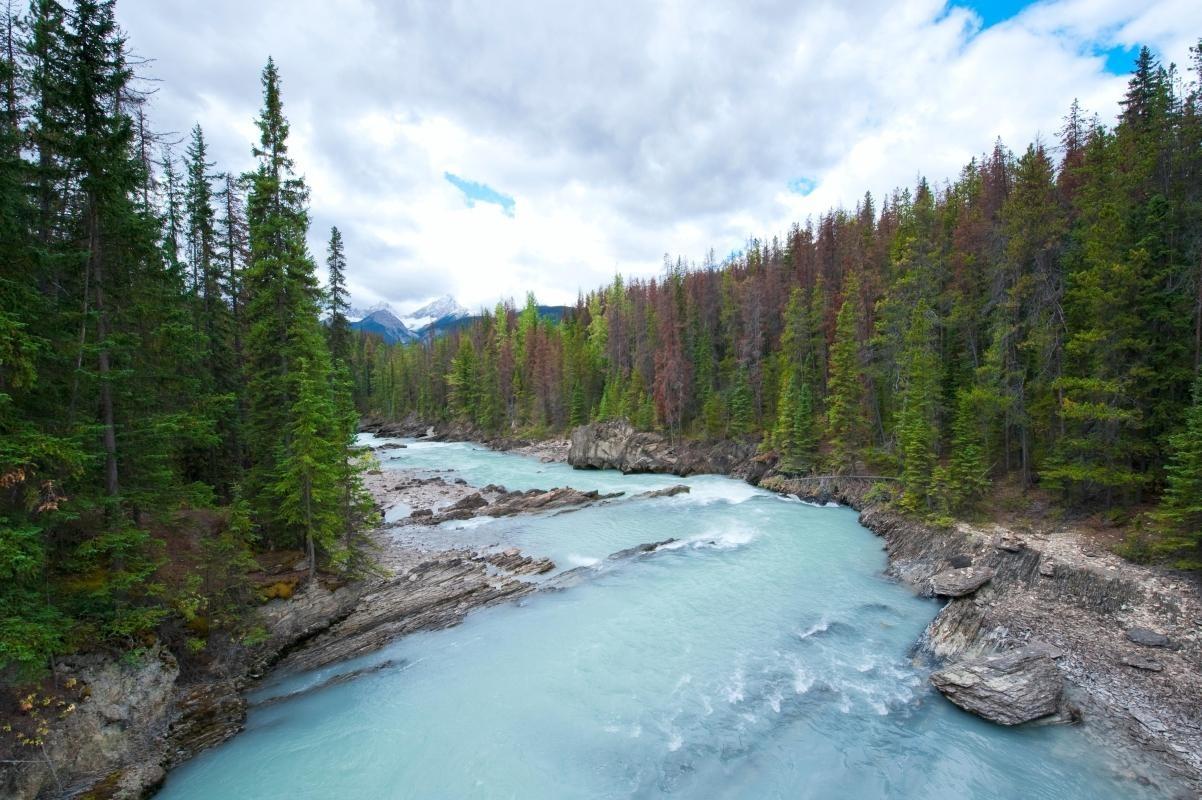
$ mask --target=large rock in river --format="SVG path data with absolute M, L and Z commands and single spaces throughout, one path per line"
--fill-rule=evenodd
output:
M 1053 714 L 1058 709 L 1063 689 L 1063 678 L 1053 659 L 1045 652 L 1037 648 L 1023 648 L 994 655 L 955 663 L 934 672 L 930 677 L 931 683 L 946 697 L 959 707 L 1002 725 L 1016 725 Z
M 660 433 L 636 431 L 625 419 L 579 426 L 572 431 L 567 462 L 578 469 L 614 469 L 627 473 L 671 473 L 684 476 L 705 473 L 728 474 L 741 477 L 753 469 L 756 447 L 754 443 L 728 440 L 709 442 L 698 442 L 680 439 L 674 440 Z

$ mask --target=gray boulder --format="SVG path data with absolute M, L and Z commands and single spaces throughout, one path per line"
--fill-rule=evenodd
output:
M 960 708 L 1002 725 L 1016 725 L 1053 714 L 1057 711 L 1063 690 L 1063 678 L 1053 659 L 1043 652 L 1028 647 L 991 656 L 963 661 L 941 668 L 930 676 L 931 683 L 948 699 Z
M 1126 638 L 1136 644 L 1147 647 L 1155 647 L 1162 648 L 1171 646 L 1171 641 L 1165 634 L 1141 627 L 1134 627 L 1126 631 Z
M 995 573 L 993 569 L 981 566 L 969 566 L 944 570 L 933 576 L 930 581 L 931 592 L 937 596 L 957 598 L 971 594 L 988 582 L 994 577 Z
M 671 497 L 677 495 L 690 493 L 690 487 L 686 485 L 676 485 L 662 489 L 648 491 L 639 495 L 640 497 L 649 498 Z

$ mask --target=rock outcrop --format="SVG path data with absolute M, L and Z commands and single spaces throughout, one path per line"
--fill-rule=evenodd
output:
M 450 521 L 467 520 L 478 516 L 503 517 L 548 511 L 577 509 L 599 502 L 623 496 L 622 492 L 604 494 L 594 490 L 584 492 L 567 486 L 544 491 L 536 490 L 502 493 L 491 503 L 479 493 L 469 495 L 438 514 L 410 514 L 409 521 L 435 525 Z
M 1017 725 L 1054 714 L 1058 711 L 1063 689 L 1063 677 L 1052 658 L 1036 649 L 1024 648 L 990 656 L 957 662 L 933 672 L 930 677 L 931 683 L 946 697 L 958 706 L 991 721 L 1004 725 Z
M 671 497 L 683 494 L 687 494 L 691 491 L 689 486 L 681 484 L 657 490 L 653 490 L 641 493 L 639 497 L 650 499 L 665 497 Z
M 698 442 L 672 439 L 660 433 L 636 431 L 625 419 L 579 426 L 572 431 L 567 463 L 582 469 L 614 469 L 626 473 L 668 473 L 684 476 L 707 473 L 727 474 L 747 478 L 755 469 L 754 461 L 756 446 L 752 443 L 737 441 Z
M 994 578 L 995 571 L 987 567 L 971 566 L 955 567 L 936 573 L 930 580 L 930 588 L 933 595 L 943 597 L 958 598 L 971 594 Z
M 306 643 L 305 647 L 291 653 L 280 662 L 279 670 L 300 671 L 312 669 L 374 651 L 393 639 L 415 631 L 449 627 L 460 622 L 471 610 L 518 598 L 534 590 L 532 584 L 506 577 L 490 575 L 483 562 L 470 552 L 441 554 L 406 573 L 397 575 L 361 597 L 350 613 Z

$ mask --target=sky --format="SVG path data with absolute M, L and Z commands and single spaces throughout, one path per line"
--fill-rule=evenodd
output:
M 878 198 L 923 176 L 937 183 L 954 177 L 971 157 L 991 149 L 997 137 L 1018 152 L 1037 137 L 1052 145 L 1072 100 L 1110 122 L 1138 46 L 1148 45 L 1166 62 L 1189 65 L 1189 46 L 1202 36 L 1202 4 L 1194 0 L 744 0 L 725 2 L 702 0 L 441 0 L 432 3 L 382 0 L 118 0 L 117 12 L 144 77 L 154 81 L 151 122 L 170 139 L 182 141 L 194 123 L 202 126 L 219 170 L 249 170 L 261 98 L 260 71 L 270 54 L 280 68 L 293 159 L 311 188 L 311 248 L 323 269 L 330 225 L 344 232 L 352 301 L 361 307 L 386 302 L 402 313 L 446 293 L 474 310 L 533 290 L 541 303 L 567 303 L 614 277 L 658 274 L 665 252 L 695 262 L 740 250 L 751 237 L 768 238 L 835 207 L 851 208 L 869 190 Z

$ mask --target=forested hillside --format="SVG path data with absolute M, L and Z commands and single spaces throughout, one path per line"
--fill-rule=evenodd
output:
M 341 239 L 335 229 L 330 240 L 331 293 L 321 291 L 307 246 L 307 188 L 293 168 L 277 70 L 269 60 L 262 74 L 263 104 L 253 149 L 259 166 L 243 176 L 219 172 L 208 158 L 202 129 L 192 129 L 182 156 L 150 128 L 147 86 L 134 76 L 111 0 L 35 0 L 27 14 L 4 13 L 0 65 L 0 664 L 5 678 L 37 674 L 55 654 L 106 643 L 129 647 L 166 634 L 198 651 L 217 630 L 238 634 L 239 610 L 252 594 L 245 578 L 256 550 L 295 549 L 307 553 L 308 569 L 348 569 L 355 531 L 368 512 L 352 448 L 358 418 L 351 399 Z M 318 319 L 324 309 L 333 315 L 328 329 Z
M 757 437 L 794 472 L 880 473 L 901 478 L 904 506 L 926 513 L 957 514 L 971 507 L 1000 477 L 1043 487 L 1074 507 L 1128 507 L 1164 498 L 1154 520 L 1174 547 L 1197 537 L 1202 521 L 1202 203 L 1202 49 L 1196 49 L 1188 75 L 1162 65 L 1146 49 L 1141 52 L 1115 124 L 1109 125 L 1073 104 L 1056 141 L 1037 141 L 1017 155 L 1000 142 L 950 182 L 896 191 L 879 201 L 867 194 L 854 210 L 836 209 L 768 241 L 751 241 L 740 256 L 698 265 L 665 258 L 663 275 L 653 280 L 622 280 L 584 296 L 560 324 L 539 320 L 532 296 L 523 310 L 501 304 L 492 316 L 435 342 L 393 348 L 362 338 L 353 359 L 361 408 L 384 416 L 465 420 L 486 431 L 559 431 L 587 421 L 626 417 L 638 427 L 694 437 Z

